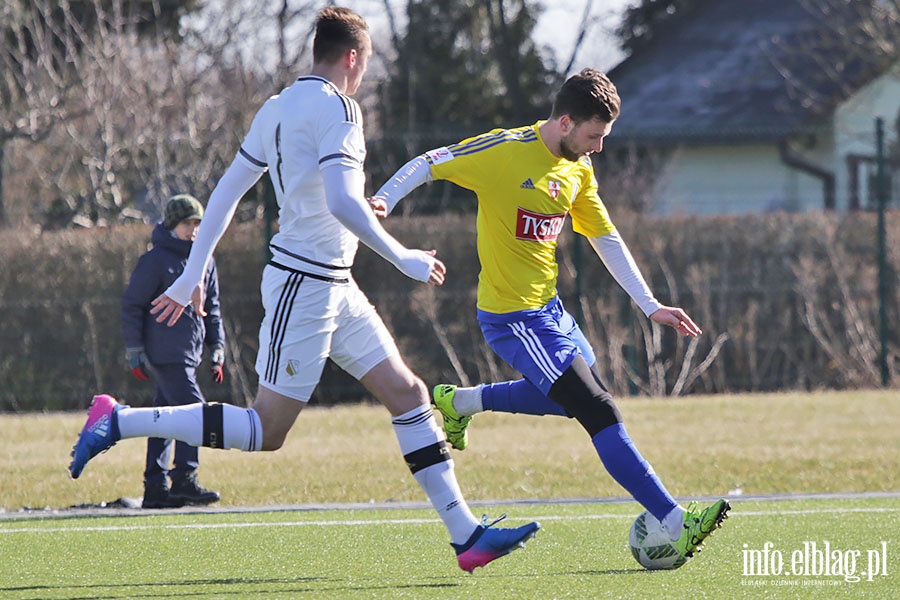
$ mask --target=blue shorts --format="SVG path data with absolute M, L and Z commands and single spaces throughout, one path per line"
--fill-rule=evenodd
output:
M 478 310 L 478 318 L 484 337 L 494 352 L 546 395 L 554 383 L 571 364 L 577 354 L 581 354 L 590 367 L 596 360 L 594 352 L 575 320 L 564 308 L 557 296 L 542 308 L 499 314 Z

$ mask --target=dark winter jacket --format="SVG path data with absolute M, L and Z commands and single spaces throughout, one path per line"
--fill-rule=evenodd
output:
M 153 248 L 139 258 L 122 299 L 122 330 L 126 348 L 143 348 L 151 364 L 184 364 L 196 367 L 201 363 L 204 342 L 210 350 L 217 346 L 224 347 L 224 330 L 220 313 L 219 288 L 215 260 L 211 258 L 204 279 L 206 291 L 205 302 L 206 317 L 200 317 L 190 304 L 174 326 L 170 327 L 165 323 L 157 323 L 154 315 L 150 315 L 151 301 L 163 293 L 182 273 L 193 242 L 178 239 L 160 223 L 152 232 Z

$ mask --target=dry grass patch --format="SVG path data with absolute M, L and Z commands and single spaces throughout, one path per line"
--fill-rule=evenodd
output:
M 740 487 L 744 493 L 900 491 L 900 404 L 894 391 L 865 391 L 713 396 L 672 399 L 624 399 L 620 403 L 631 436 L 673 493 L 679 496 L 719 495 Z M 201 453 L 201 482 L 222 492 L 222 505 L 236 505 L 425 500 L 403 463 L 387 412 L 378 406 L 357 405 L 332 408 L 309 407 L 302 413 L 282 450 L 258 454 L 203 449 Z M 621 497 L 626 494 L 605 472 L 583 430 L 573 420 L 485 413 L 473 420 L 469 450 L 453 453 L 461 486 L 469 500 L 581 497 Z M 125 440 L 89 464 L 79 481 L 70 481 L 66 470 L 70 450 L 85 415 L 71 413 L 0 416 L 5 433 L 0 448 L 0 507 L 8 511 L 24 507 L 55 507 L 141 496 L 145 446 L 144 440 Z

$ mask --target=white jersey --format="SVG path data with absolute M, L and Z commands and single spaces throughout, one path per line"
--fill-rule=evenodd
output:
M 328 276 L 347 276 L 358 247 L 358 239 L 331 214 L 327 207 L 321 169 L 337 164 L 362 171 L 366 153 L 360 108 L 355 100 L 343 94 L 328 80 L 315 76 L 303 76 L 278 95 L 269 98 L 257 113 L 237 156 L 245 165 L 260 172 L 269 170 L 279 207 L 279 231 L 273 238 L 271 244 L 274 260 L 301 271 Z

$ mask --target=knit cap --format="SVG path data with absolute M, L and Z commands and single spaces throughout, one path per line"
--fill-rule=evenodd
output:
M 163 224 L 166 229 L 172 230 L 181 222 L 188 219 L 195 219 L 202 220 L 204 213 L 204 209 L 201 203 L 195 198 L 188 194 L 179 194 L 169 199 L 165 207 Z

